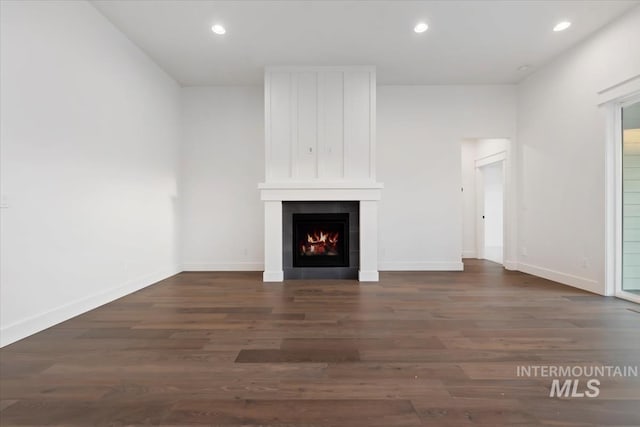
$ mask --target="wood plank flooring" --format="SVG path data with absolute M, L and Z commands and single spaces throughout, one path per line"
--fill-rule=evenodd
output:
M 0 350 L 0 425 L 115 425 L 316 426 L 538 426 L 640 426 L 640 378 L 603 378 L 598 398 L 549 398 L 551 378 L 517 377 L 515 368 L 525 365 L 640 365 L 640 309 L 632 303 L 594 295 L 525 274 L 509 272 L 490 262 L 466 260 L 464 272 L 382 272 L 380 283 L 358 283 L 347 281 L 292 281 L 281 284 L 262 284 L 260 273 L 183 273 L 11 345 Z

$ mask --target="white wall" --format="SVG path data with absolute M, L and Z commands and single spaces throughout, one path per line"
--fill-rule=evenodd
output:
M 508 139 L 500 138 L 481 138 L 476 141 L 476 160 L 477 160 L 492 156 L 501 153 L 510 151 L 510 142 Z
M 380 270 L 406 270 L 455 269 L 461 267 L 462 243 L 462 211 L 460 141 L 466 138 L 499 137 L 512 138 L 515 133 L 515 87 L 506 86 L 379 86 L 377 94 L 377 119 L 378 180 L 385 185 L 379 213 Z
M 0 316 L 2 345 L 11 342 L 175 273 L 177 264 L 176 217 L 177 144 L 179 137 L 179 87 L 87 2 L 19 2 L 1 1 L 1 188 L 2 194 Z
M 433 86 L 381 86 L 377 92 L 377 158 L 378 180 L 385 183 L 379 214 L 380 261 L 382 269 L 455 269 L 460 267 L 461 251 L 460 139 L 483 136 L 513 136 L 515 132 L 515 88 L 511 86 Z M 261 270 L 263 261 L 263 209 L 256 186 L 264 180 L 263 141 L 263 96 L 261 87 L 195 87 L 183 89 L 184 129 L 183 179 L 181 189 L 183 212 L 182 265 L 187 270 L 234 269 Z
M 604 293 L 605 241 L 605 114 L 597 107 L 598 99 L 597 92 L 640 74 L 640 59 L 637 42 L 640 38 L 640 7 L 632 11 L 526 79 L 518 88 L 518 125 L 520 202 L 518 215 L 519 269 L 599 293 Z
M 473 139 L 461 141 L 461 185 L 463 190 L 462 195 L 463 204 L 462 211 L 462 249 L 462 258 L 474 258 L 477 256 L 476 243 L 476 211 L 475 166 L 477 141 Z
M 264 111 L 263 90 L 261 86 L 244 87 L 200 87 L 184 88 L 182 94 L 184 136 L 183 140 L 182 161 L 183 178 L 180 189 L 182 210 L 182 267 L 186 270 L 262 270 L 264 241 L 263 208 L 256 185 L 264 180 Z

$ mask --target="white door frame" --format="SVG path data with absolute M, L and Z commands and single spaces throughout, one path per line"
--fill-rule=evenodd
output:
M 495 154 L 475 160 L 475 175 L 476 197 L 475 209 L 476 217 L 476 258 L 481 259 L 485 259 L 485 255 L 484 244 L 485 240 L 484 225 L 484 176 L 482 170 L 483 167 L 502 162 L 503 184 L 503 201 L 502 205 L 503 213 L 503 256 L 502 264 L 504 265 L 506 257 L 506 238 L 507 223 L 508 219 L 507 212 L 507 172 L 507 151 L 502 151 Z
M 606 228 L 605 232 L 606 250 L 605 281 L 605 294 L 614 296 L 634 302 L 640 303 L 640 295 L 627 292 L 622 289 L 622 260 L 623 226 L 622 167 L 623 142 L 622 137 L 622 108 L 640 101 L 640 92 L 635 92 L 628 95 L 617 98 L 604 104 L 607 115 L 606 175 L 606 208 L 605 216 Z

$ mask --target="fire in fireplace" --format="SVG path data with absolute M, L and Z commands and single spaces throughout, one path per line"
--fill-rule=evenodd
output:
M 293 267 L 343 267 L 349 265 L 348 231 L 349 217 L 348 212 L 338 214 L 293 214 Z
M 339 251 L 338 246 L 340 239 L 340 232 L 331 232 L 320 229 L 306 234 L 306 242 L 304 238 L 300 245 L 301 256 L 339 256 Z

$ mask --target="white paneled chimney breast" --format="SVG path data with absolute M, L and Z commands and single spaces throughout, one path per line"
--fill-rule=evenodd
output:
M 359 201 L 359 238 L 357 255 L 358 277 L 360 281 L 378 281 L 377 252 L 377 202 L 381 196 L 382 184 L 376 182 L 375 167 L 375 113 L 376 79 L 375 68 L 370 66 L 332 66 L 328 67 L 267 67 L 265 71 L 265 182 L 258 185 L 265 205 L 265 262 L 264 281 L 283 281 L 283 266 L 283 252 L 283 240 L 291 237 L 283 235 L 282 203 L 292 201 L 328 202 Z

